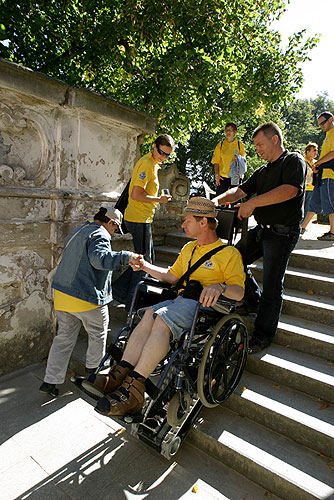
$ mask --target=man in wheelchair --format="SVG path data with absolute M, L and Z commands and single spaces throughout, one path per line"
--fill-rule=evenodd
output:
M 170 341 L 179 339 L 184 331 L 190 329 L 198 303 L 205 309 L 215 306 L 220 295 L 239 302 L 244 296 L 244 269 L 240 253 L 236 248 L 222 243 L 216 232 L 217 224 L 217 212 L 213 201 L 200 197 L 193 197 L 189 201 L 184 213 L 185 219 L 182 226 L 187 236 L 194 239 L 184 246 L 174 264 L 168 269 L 152 265 L 141 258 L 135 261 L 132 266 L 134 270 L 143 270 L 156 279 L 174 285 L 178 282 L 180 293 L 175 299 L 164 301 L 144 309 L 142 318 L 131 334 L 120 362 L 115 364 L 107 375 L 98 374 L 89 382 L 85 382 L 85 387 L 102 396 L 98 401 L 95 410 L 104 415 L 112 417 L 119 417 L 136 414 L 141 411 L 144 402 L 145 382 L 169 350 Z M 195 262 L 201 265 L 196 268 Z

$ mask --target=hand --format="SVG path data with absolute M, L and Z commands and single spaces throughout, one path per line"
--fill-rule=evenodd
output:
M 220 184 L 220 177 L 221 176 L 217 175 L 215 177 L 216 186 L 219 186 Z
M 211 285 L 204 288 L 203 289 L 201 294 L 199 300 L 203 307 L 207 307 L 214 306 L 222 292 L 222 287 L 218 284 L 214 284 L 216 285 Z
M 159 202 L 163 204 L 165 204 L 172 200 L 172 196 L 170 195 L 162 195 L 164 196 L 160 196 Z
M 139 271 L 139 270 L 143 269 L 144 265 L 145 265 L 145 261 L 142 255 L 134 253 L 129 264 L 131 268 L 135 271 Z
M 238 217 L 240 220 L 244 218 L 248 218 L 252 215 L 255 208 L 254 204 L 253 204 L 252 200 L 248 200 L 247 202 L 241 203 L 235 205 L 236 208 L 239 208 L 238 213 Z

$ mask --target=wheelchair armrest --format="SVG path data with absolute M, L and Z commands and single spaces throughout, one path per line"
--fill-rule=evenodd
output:
M 165 282 L 160 281 L 155 278 L 148 276 L 149 277 L 145 277 L 142 281 L 143 284 L 148 285 L 149 285 L 160 288 L 164 288 L 168 289 L 172 287 L 171 283 Z
M 222 297 L 219 297 L 216 303 L 212 308 L 216 311 L 225 314 L 229 314 L 235 310 L 236 306 L 240 304 L 238 301 L 224 297 L 220 296 Z

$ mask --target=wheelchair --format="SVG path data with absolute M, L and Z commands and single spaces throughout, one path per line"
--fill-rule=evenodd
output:
M 221 297 L 213 308 L 202 308 L 198 301 L 190 330 L 183 331 L 180 340 L 171 341 L 169 352 L 159 364 L 146 382 L 146 396 L 141 415 L 127 415 L 119 418 L 127 424 L 131 424 L 131 434 L 148 444 L 161 453 L 165 458 L 170 459 L 176 454 L 185 437 L 198 418 L 203 407 L 212 408 L 221 404 L 232 394 L 240 380 L 246 362 L 248 344 L 247 329 L 241 317 L 235 313 L 237 302 Z M 138 283 L 133 299 L 126 326 L 121 329 L 109 347 L 96 372 L 106 369 L 106 364 L 120 361 L 128 339 L 139 320 L 138 310 L 165 300 L 164 295 L 171 287 L 152 278 L 147 278 Z M 230 221 L 227 237 L 228 241 L 234 239 L 237 229 L 236 210 L 217 218 L 227 231 L 226 218 Z M 72 377 L 72 381 L 83 391 L 95 399 L 99 399 L 82 385 L 83 377 Z

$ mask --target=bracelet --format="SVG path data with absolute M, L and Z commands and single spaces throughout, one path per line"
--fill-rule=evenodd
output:
M 227 287 L 225 283 L 219 283 L 219 284 L 222 289 L 221 294 L 222 296 L 225 292 Z

